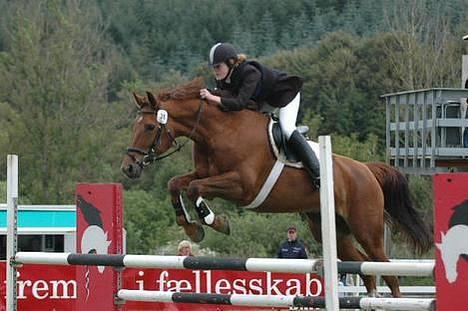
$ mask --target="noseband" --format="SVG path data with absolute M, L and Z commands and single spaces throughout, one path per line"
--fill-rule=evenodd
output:
M 177 141 L 171 131 L 167 128 L 165 124 L 156 123 L 157 131 L 153 142 L 148 151 L 135 147 L 128 147 L 126 153 L 134 162 L 142 168 L 151 164 L 156 161 L 161 160 L 181 150 L 193 136 L 193 135 L 198 127 L 201 119 L 203 109 L 203 105 L 204 101 L 200 101 L 200 105 L 198 109 L 196 122 L 189 135 L 188 134 L 188 139 L 181 144 Z M 160 146 L 163 133 L 166 133 L 173 147 L 176 147 L 171 151 L 162 155 L 157 155 L 155 150 Z M 158 111 L 157 109 L 152 108 L 151 112 L 140 109 L 137 114 L 152 114 L 156 116 Z M 135 153 L 143 156 L 141 161 L 136 158 L 132 153 Z

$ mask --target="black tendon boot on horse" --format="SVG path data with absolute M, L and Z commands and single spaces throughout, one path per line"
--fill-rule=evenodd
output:
M 315 188 L 318 189 L 320 188 L 320 167 L 319 162 L 317 157 L 305 138 L 296 130 L 295 130 L 289 139 L 288 144 L 291 149 L 294 153 L 301 161 L 305 169 L 309 174 L 311 176 L 312 182 Z

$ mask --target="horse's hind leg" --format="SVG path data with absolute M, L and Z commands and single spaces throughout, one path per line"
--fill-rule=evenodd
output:
M 364 229 L 360 225 L 360 228 L 354 228 L 355 237 L 371 260 L 381 262 L 388 262 L 389 260 L 385 253 L 383 239 L 383 230 L 381 225 L 372 225 L 373 221 L 369 219 Z M 390 289 L 393 297 L 401 297 L 398 278 L 394 276 L 382 276 L 382 277 Z
M 395 276 L 382 276 L 383 279 L 390 289 L 393 297 L 401 297 L 401 293 L 399 287 L 399 282 L 397 277 Z M 389 260 L 385 253 L 383 246 L 380 248 L 376 249 L 374 248 L 371 250 L 366 249 L 366 253 L 372 258 L 372 260 L 383 262 L 388 262 Z
M 353 242 L 353 239 L 351 235 L 347 235 L 345 236 L 341 236 L 337 237 L 337 250 L 338 256 L 341 260 L 346 261 L 369 261 L 368 257 L 357 249 Z M 365 286 L 369 296 L 376 297 L 377 295 L 376 283 L 375 276 L 368 275 L 364 275 L 360 274 Z
M 341 231 L 340 233 L 340 228 L 337 227 L 338 231 L 337 238 L 337 250 L 338 256 L 341 260 L 346 261 L 368 261 L 368 257 L 357 249 L 353 243 L 352 237 L 347 233 L 347 229 Z M 313 235 L 317 242 L 322 243 L 321 230 L 320 213 L 304 213 L 307 217 L 308 224 L 311 231 Z M 376 282 L 374 276 L 360 275 L 364 282 L 366 289 L 370 296 L 375 296 L 377 292 L 376 289 Z M 338 219 L 338 226 L 346 226 L 346 224 Z

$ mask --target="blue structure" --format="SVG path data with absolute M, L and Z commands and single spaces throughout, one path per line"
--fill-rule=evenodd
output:
M 63 236 L 63 251 L 67 251 L 76 252 L 76 205 L 18 205 L 18 232 L 21 242 L 21 235 L 38 236 L 41 241 L 41 249 L 52 251 L 56 243 L 48 242 L 54 239 L 47 236 L 57 237 Z M 0 237 L 5 237 L 7 230 L 7 219 L 6 204 L 0 204 Z

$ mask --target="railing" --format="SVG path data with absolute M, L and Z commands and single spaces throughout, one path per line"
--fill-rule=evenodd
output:
M 468 145 L 464 139 L 465 129 L 468 125 L 468 119 L 466 118 L 468 89 L 442 88 L 433 88 L 387 94 L 381 96 L 386 103 L 386 158 L 388 162 L 408 172 L 424 174 L 447 170 L 450 165 L 446 165 L 451 161 L 458 161 L 452 166 L 458 166 L 468 158 Z M 466 165 L 468 169 L 468 160 Z

